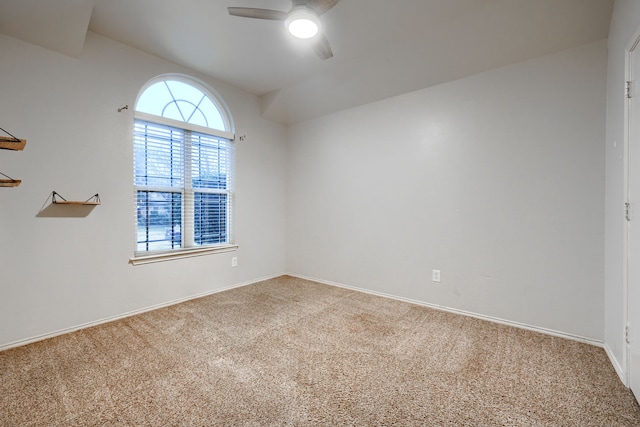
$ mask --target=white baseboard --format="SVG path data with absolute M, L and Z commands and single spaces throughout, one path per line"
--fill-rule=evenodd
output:
M 328 285 L 343 288 L 418 305 L 452 313 L 463 315 L 545 334 L 564 338 L 604 348 L 616 371 L 626 385 L 622 369 L 608 348 L 600 341 L 576 335 L 489 316 L 416 300 L 347 285 L 335 282 L 289 273 L 287 275 Z M 283 274 L 275 275 L 245 282 L 183 298 L 178 299 L 109 317 L 59 330 L 45 334 L 9 343 L 0 345 L 0 351 L 25 345 L 95 326 L 133 316 L 210 295 L 282 276 Z
M 204 297 L 225 291 L 249 285 L 274 278 L 283 276 L 283 273 L 272 276 L 241 283 L 210 291 L 178 299 L 155 305 L 117 315 L 78 325 L 37 336 L 16 341 L 0 345 L 0 351 L 2 351 L 21 346 L 44 340 L 73 332 L 95 326 L 119 320 L 141 314 L 147 312 L 163 308 L 188 301 Z
M 607 344 L 604 344 L 604 349 L 609 359 L 620 379 L 625 386 L 629 387 L 627 376 L 625 375 L 625 371 Z
M 287 275 L 328 285 L 352 290 L 405 302 L 434 309 L 467 316 L 479 319 L 541 333 L 548 335 L 564 338 L 600 347 L 604 347 L 604 343 L 598 340 L 564 332 L 540 327 L 517 322 L 462 310 L 398 296 L 356 287 L 334 282 L 300 275 L 292 273 L 287 273 Z

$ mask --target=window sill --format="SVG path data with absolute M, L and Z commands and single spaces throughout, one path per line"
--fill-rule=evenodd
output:
M 167 261 L 177 259 L 187 258 L 200 256 L 218 253 L 222 253 L 234 251 L 238 249 L 238 245 L 223 245 L 225 246 L 220 246 L 201 248 L 184 249 L 167 252 L 163 252 L 141 256 L 135 256 L 129 260 L 129 263 L 133 265 L 139 265 Z

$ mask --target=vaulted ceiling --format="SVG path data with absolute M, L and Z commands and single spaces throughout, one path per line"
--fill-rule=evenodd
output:
M 288 11 L 292 5 L 288 0 L 0 0 L 0 33 L 26 41 L 74 57 L 81 57 L 87 31 L 91 31 L 206 74 L 262 97 L 263 117 L 287 124 L 293 123 L 396 95 L 428 87 L 513 63 L 596 41 L 607 37 L 614 0 L 343 0 L 321 17 L 324 31 L 332 45 L 334 57 L 323 61 L 302 41 L 292 39 L 280 22 L 238 18 L 227 14 L 227 6 L 255 7 Z

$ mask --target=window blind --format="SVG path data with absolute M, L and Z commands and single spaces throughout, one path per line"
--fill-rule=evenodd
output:
M 232 212 L 234 149 L 232 142 L 224 138 L 137 119 L 134 125 L 134 141 L 135 189 L 137 232 L 137 252 L 165 251 L 175 249 L 231 243 L 231 224 Z

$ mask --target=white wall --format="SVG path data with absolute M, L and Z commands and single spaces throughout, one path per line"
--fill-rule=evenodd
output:
M 287 266 L 291 273 L 557 331 L 596 341 L 603 340 L 604 256 L 604 157 L 607 42 L 600 42 L 491 71 L 457 81 L 348 110 L 293 126 L 288 139 Z M 431 269 L 442 270 L 442 284 L 431 283 Z
M 0 348 L 65 329 L 180 299 L 279 274 L 285 271 L 285 128 L 260 118 L 260 100 L 239 90 L 171 63 L 90 33 L 80 59 L 74 59 L 4 36 L 0 36 L 0 126 L 29 142 L 23 152 L 0 151 L 0 171 L 23 181 L 21 187 L 0 189 Z M 246 141 L 237 143 L 236 240 L 240 247 L 237 252 L 213 255 L 134 267 L 127 262 L 133 254 L 135 225 L 132 178 L 132 108 L 138 92 L 144 83 L 155 76 L 171 72 L 189 74 L 211 85 L 229 105 L 239 135 L 246 134 Z M 37 217 L 53 189 L 69 199 L 85 199 L 97 192 L 103 202 L 84 218 L 59 218 Z M 231 256 L 239 257 L 239 268 L 230 268 Z M 131 108 L 121 113 L 115 111 L 126 104 Z
M 599 340 L 603 339 L 604 179 L 603 153 L 606 46 L 604 41 L 353 109 L 293 126 L 288 135 L 283 126 L 261 119 L 258 99 L 226 84 L 90 33 L 81 59 L 74 59 L 0 35 L 0 126 L 29 141 L 24 152 L 0 151 L 0 171 L 24 181 L 20 187 L 0 190 L 0 349 L 43 335 L 246 282 L 289 272 Z M 248 136 L 237 148 L 236 252 L 134 267 L 128 264 L 134 248 L 131 130 L 132 110 L 117 114 L 117 108 L 133 103 L 140 87 L 153 76 L 171 72 L 186 73 L 209 83 L 229 104 L 239 134 Z M 74 200 L 100 193 L 103 203 L 84 218 L 37 218 L 53 189 Z M 429 282 L 431 269 L 442 269 L 442 284 Z M 230 257 L 239 256 L 240 267 L 230 268 Z
M 616 0 L 610 28 L 608 43 L 607 106 L 606 139 L 606 221 L 605 276 L 606 285 L 605 304 L 605 346 L 619 373 L 627 372 L 624 338 L 624 330 L 626 323 L 625 301 L 624 264 L 625 226 L 623 212 L 623 205 L 625 201 L 624 188 L 624 173 L 625 114 L 624 107 L 626 102 L 624 96 L 625 68 L 628 44 L 632 41 L 634 35 L 640 28 L 640 3 L 636 0 Z

